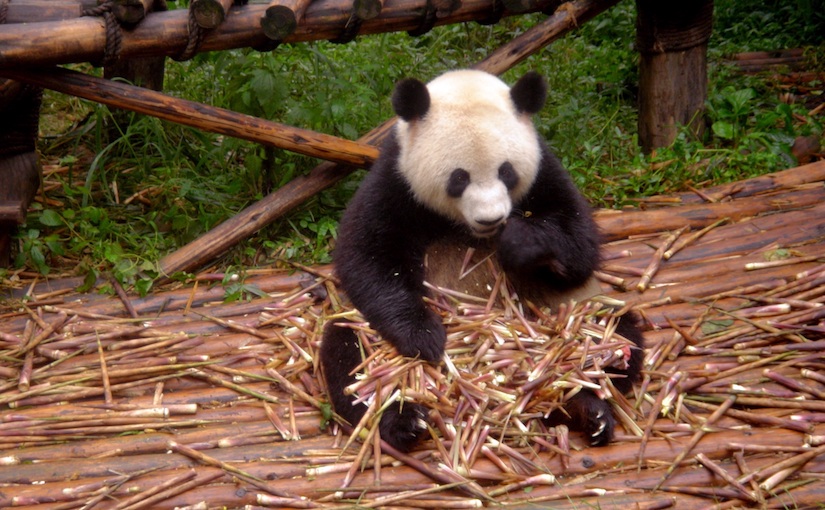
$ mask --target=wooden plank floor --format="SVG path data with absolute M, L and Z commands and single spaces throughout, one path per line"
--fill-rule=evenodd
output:
M 430 440 L 402 461 L 385 454 L 358 470 L 359 442 L 343 450 L 344 435 L 324 423 L 322 389 L 313 362 L 325 315 L 337 306 L 328 266 L 296 271 L 262 269 L 250 272 L 243 283 L 253 291 L 241 302 L 225 302 L 226 286 L 206 277 L 194 283 L 166 286 L 146 297 L 75 292 L 79 280 L 25 281 L 3 289 L 0 316 L 0 505 L 28 508 L 143 508 L 344 507 L 348 506 L 458 508 L 497 504 L 566 508 L 813 508 L 825 499 L 825 165 L 820 162 L 770 176 L 698 192 L 646 200 L 638 209 L 597 214 L 606 238 L 603 278 L 605 294 L 636 306 L 647 324 L 646 379 L 628 401 L 633 414 L 609 447 L 589 448 L 575 433 L 546 452 L 507 444 L 540 470 L 526 473 L 495 454 L 483 455 L 452 486 L 433 478 L 449 462 Z

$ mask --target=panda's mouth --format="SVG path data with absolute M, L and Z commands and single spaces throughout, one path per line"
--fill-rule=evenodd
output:
M 471 227 L 472 232 L 474 236 L 481 238 L 486 238 L 491 237 L 497 234 L 502 227 L 504 223 L 498 223 L 500 224 L 489 226 L 475 226 Z

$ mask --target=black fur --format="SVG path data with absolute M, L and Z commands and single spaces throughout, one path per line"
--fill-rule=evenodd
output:
M 452 222 L 418 203 L 396 165 L 399 148 L 393 133 L 382 147 L 381 154 L 350 203 L 340 223 L 334 256 L 335 270 L 344 291 L 373 327 L 403 355 L 437 363 L 443 355 L 446 338 L 445 329 L 439 318 L 424 304 L 424 258 L 427 246 L 441 238 L 474 240 L 466 227 Z M 599 235 L 589 206 L 557 159 L 541 141 L 537 140 L 542 152 L 540 170 L 530 191 L 514 208 L 497 241 L 497 252 L 500 263 L 516 285 L 548 285 L 561 290 L 577 287 L 588 280 L 599 263 Z M 326 326 L 321 351 L 321 362 L 335 410 L 353 425 L 363 416 L 365 405 L 352 406 L 352 398 L 343 394 L 343 389 L 354 380 L 350 372 L 361 361 L 357 338 L 350 328 L 332 324 Z M 585 389 L 566 406 L 568 416 L 551 416 L 552 421 L 565 423 L 588 434 L 595 445 L 611 440 L 614 420 L 608 404 Z M 381 437 L 395 447 L 404 450 L 410 449 L 424 430 L 417 425 L 424 414 L 420 405 L 406 404 L 383 415 L 380 427 Z M 423 115 L 428 107 L 423 108 L 419 89 L 405 80 L 411 91 L 395 92 L 394 105 L 402 117 Z M 547 93 L 530 78 L 512 94 L 518 107 L 529 113 L 535 105 L 529 93 Z M 621 392 L 629 390 L 641 367 L 642 351 L 635 348 L 626 378 L 616 378 L 614 383 Z M 619 331 L 641 346 L 641 335 L 633 323 L 622 321 Z M 412 97 L 415 105 L 395 104 L 396 97 Z
M 423 118 L 429 109 L 430 103 L 430 97 L 425 84 L 413 78 L 407 78 L 397 83 L 392 98 L 392 103 L 395 113 L 404 120 L 409 122 Z
M 532 71 L 525 74 L 511 89 L 510 94 L 516 108 L 521 113 L 532 115 L 539 112 L 543 108 L 547 94 L 547 85 L 542 76 Z

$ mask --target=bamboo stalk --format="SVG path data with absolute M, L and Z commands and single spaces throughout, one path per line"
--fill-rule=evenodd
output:
M 157 494 L 170 488 L 189 481 L 197 476 L 196 470 L 191 469 L 190 470 L 178 476 L 169 479 L 157 485 L 124 500 L 118 502 L 113 508 L 113 510 L 123 510 L 139 503 Z
M 725 414 L 736 401 L 736 397 L 732 396 L 725 400 L 708 418 L 703 426 L 699 428 L 693 436 L 688 444 L 677 456 L 670 465 L 661 480 L 653 490 L 658 490 L 674 470 L 706 434 L 711 426 Z

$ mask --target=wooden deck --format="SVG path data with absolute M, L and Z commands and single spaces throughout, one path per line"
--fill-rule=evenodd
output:
M 825 493 L 825 161 L 770 176 L 693 193 L 645 201 L 638 209 L 597 214 L 607 238 L 603 276 L 605 294 L 635 305 L 648 325 L 646 380 L 628 400 L 631 415 L 610 447 L 589 448 L 573 433 L 567 446 L 561 433 L 547 437 L 557 451 L 537 451 L 515 444 L 489 448 L 463 477 L 439 465 L 452 463 L 431 441 L 400 461 L 385 453 L 358 470 L 359 442 L 343 450 L 345 436 L 322 428 L 323 392 L 313 367 L 319 334 L 335 294 L 325 266 L 296 272 L 262 269 L 245 278 L 248 300 L 226 303 L 226 285 L 207 274 L 194 283 L 166 286 L 147 297 L 75 292 L 79 280 L 42 280 L 4 289 L 0 312 L 0 505 L 28 508 L 144 508 L 343 507 L 347 506 L 457 508 L 502 504 L 515 507 L 588 508 L 821 508 Z M 537 472 L 525 472 L 524 465 L 538 466 Z

